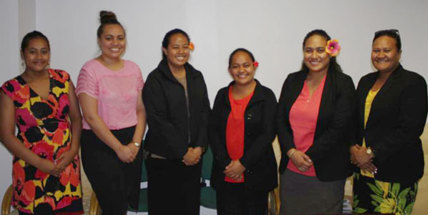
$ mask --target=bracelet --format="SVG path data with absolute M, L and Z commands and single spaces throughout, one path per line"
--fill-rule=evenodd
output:
M 291 159 L 292 156 L 297 150 L 293 148 L 295 150 L 293 150 L 289 153 L 288 157 Z

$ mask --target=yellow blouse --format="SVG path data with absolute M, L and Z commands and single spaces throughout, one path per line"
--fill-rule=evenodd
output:
M 370 90 L 366 98 L 365 104 L 364 119 L 364 128 L 365 128 L 369 117 L 372 104 L 375 97 L 379 91 L 379 89 L 376 91 Z M 374 178 L 374 174 L 370 172 L 362 170 L 361 169 L 361 174 L 367 177 L 369 177 Z M 363 137 L 363 141 L 362 146 L 365 147 L 366 147 L 365 139 Z

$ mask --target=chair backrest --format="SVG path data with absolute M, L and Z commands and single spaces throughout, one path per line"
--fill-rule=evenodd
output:
M 12 199 L 13 191 L 12 185 L 10 185 L 6 191 L 3 197 L 2 202 L 2 215 L 9 215 L 11 211 L 11 203 Z

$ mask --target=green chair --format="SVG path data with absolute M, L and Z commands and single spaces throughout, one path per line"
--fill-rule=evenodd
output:
M 212 168 L 213 156 L 213 155 L 211 150 L 209 146 L 203 157 L 201 181 L 201 205 L 208 208 L 215 209 L 216 209 L 216 191 L 211 187 L 210 180 Z

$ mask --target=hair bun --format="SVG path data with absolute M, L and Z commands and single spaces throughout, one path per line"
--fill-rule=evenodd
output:
M 100 10 L 100 22 L 101 24 L 114 23 L 118 23 L 116 16 L 113 12 L 109 11 L 102 10 L 101 12 Z

